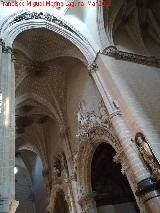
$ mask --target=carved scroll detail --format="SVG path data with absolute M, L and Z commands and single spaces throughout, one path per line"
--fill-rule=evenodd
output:
M 157 57 L 152 57 L 144 56 L 132 53 L 130 53 L 118 50 L 115 46 L 110 46 L 106 48 L 105 48 L 102 53 L 102 54 L 112 57 L 116 59 L 121 60 L 132 62 L 145 65 L 152 66 L 159 68 L 160 68 L 160 59 L 155 58 Z

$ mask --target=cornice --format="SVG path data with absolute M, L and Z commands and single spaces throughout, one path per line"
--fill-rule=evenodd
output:
M 105 48 L 102 53 L 103 54 L 114 58 L 118 60 L 128 61 L 131 62 L 144 65 L 151 66 L 155 67 L 160 68 L 160 59 L 159 59 L 155 57 L 150 57 L 137 54 L 131 53 L 126 52 L 118 50 L 117 47 L 113 46 L 108 46 L 110 47 Z

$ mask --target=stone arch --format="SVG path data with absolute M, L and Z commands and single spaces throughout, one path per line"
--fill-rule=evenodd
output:
M 78 192 L 79 197 L 79 201 L 82 197 L 92 194 L 91 177 L 91 165 L 92 159 L 96 149 L 98 146 L 99 145 L 104 142 L 110 144 L 116 152 L 117 153 L 121 151 L 122 149 L 121 145 L 119 141 L 113 133 L 112 131 L 106 128 L 100 127 L 96 127 L 96 129 L 93 129 L 88 133 L 89 137 L 83 138 L 79 146 L 79 149 L 76 157 L 76 161 L 77 177 L 79 181 L 80 187 L 78 188 L 82 189 Z
M 15 176 L 15 198 L 18 200 L 19 204 L 19 205 L 16 211 L 17 212 L 19 213 L 23 211 L 24 208 L 27 208 L 29 212 L 34 213 L 36 212 L 34 195 L 33 188 L 33 181 L 32 177 L 30 164 L 26 163 L 23 157 L 24 152 L 26 153 L 30 152 L 30 154 L 32 157 L 33 162 L 38 154 L 30 147 L 30 149 L 26 147 L 22 147 L 22 149 L 18 149 L 15 158 L 15 165 L 17 169 L 17 172 Z
M 44 28 L 52 31 L 63 36 L 63 37 L 67 39 L 75 45 L 83 54 L 87 60 L 88 64 L 91 64 L 94 60 L 96 56 L 96 54 L 90 43 L 88 41 L 83 35 L 70 24 L 65 21 L 61 18 L 54 16 L 57 20 L 62 22 L 64 26 L 60 26 L 56 22 L 47 21 L 43 19 L 31 19 L 23 21 L 19 21 L 14 23 L 15 18 L 20 15 L 25 13 L 24 9 L 23 11 L 18 12 L 13 15 L 12 15 L 2 24 L 1 33 L 1 37 L 4 41 L 6 46 L 12 47 L 13 42 L 18 35 L 24 31 L 27 30 L 31 29 Z
M 45 160 L 44 156 L 39 151 L 36 147 L 35 145 L 26 142 L 24 145 L 20 146 L 17 150 L 17 156 L 21 158 L 29 174 L 30 182 L 31 196 L 30 196 L 26 199 L 31 199 L 35 206 L 35 212 L 37 211 L 38 201 L 37 195 L 40 193 L 40 196 L 43 196 L 45 199 L 44 205 L 42 205 L 43 210 L 45 210 L 46 195 L 47 195 L 48 180 L 44 175 L 44 170 L 45 172 L 48 167 L 47 163 Z M 19 197 L 20 204 L 23 203 L 23 198 Z M 40 180 L 38 183 L 36 180 L 35 182 L 37 175 Z M 30 206 L 27 206 L 28 213 L 30 210 Z M 24 179 L 23 175 L 22 178 L 21 182 L 23 183 L 23 177 Z M 24 194 L 25 196 L 24 192 L 21 194 L 23 195 Z M 23 210 L 25 207 L 26 206 L 23 206 Z M 40 190 L 37 190 L 37 186 L 38 186 L 38 189 Z M 23 190 L 23 188 L 22 186 L 22 192 Z M 22 208 L 21 211 L 19 212 L 22 212 Z M 36 186 L 37 183 L 38 185 Z
M 124 152 L 122 147 L 118 139 L 115 135 L 113 131 L 108 129 L 104 127 L 97 127 L 96 130 L 94 128 L 88 132 L 88 135 L 82 139 L 81 140 L 78 152 L 76 156 L 75 162 L 77 174 L 77 179 L 78 189 L 77 194 L 78 192 L 78 197 L 79 205 L 81 206 L 82 210 L 86 209 L 86 212 L 97 212 L 96 203 L 94 199 L 95 195 L 92 189 L 91 174 L 91 166 L 93 157 L 95 152 L 99 145 L 103 144 L 105 143 L 109 145 L 114 149 L 116 154 L 115 155 L 113 159 L 114 163 L 117 163 L 121 165 L 122 170 L 121 170 L 123 175 L 125 175 L 127 179 L 134 196 L 134 189 L 133 185 L 131 181 L 132 177 L 129 171 L 128 170 L 127 162 L 124 156 Z M 121 162 L 119 158 L 124 158 Z M 135 198 L 138 204 L 138 201 L 135 196 Z
M 26 150 L 30 151 L 36 154 L 36 155 L 40 155 L 39 151 L 37 150 L 35 146 L 32 145 L 34 144 L 27 143 L 27 144 L 20 146 L 17 151 Z
M 43 171 L 44 170 L 48 169 L 48 165 L 45 159 L 45 156 L 41 153 L 40 152 L 37 148 L 37 147 L 30 143 L 27 143 L 27 141 L 23 139 L 24 143 L 24 144 L 18 147 L 17 152 L 20 151 L 30 151 L 34 153 L 35 155 L 41 159 L 43 167 Z

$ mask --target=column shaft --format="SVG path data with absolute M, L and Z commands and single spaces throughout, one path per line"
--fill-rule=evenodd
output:
M 11 50 L 10 48 L 6 48 L 1 46 L 0 51 L 0 88 L 2 95 L 2 111 L 0 115 L 0 212 L 6 213 L 9 212 L 9 205 L 12 200 L 14 200 L 15 190 L 14 170 L 15 160 L 15 115 L 14 111 L 15 107 L 15 96 L 14 81 L 15 81 L 11 59 Z
M 122 114 L 119 109 L 119 106 L 116 106 L 116 105 L 110 94 L 109 88 L 107 87 L 107 83 L 104 81 L 102 76 L 101 75 L 101 71 L 99 70 L 97 65 L 93 64 L 91 67 L 90 74 L 94 80 L 101 94 L 107 109 L 110 115 L 110 120 L 112 124 L 116 134 L 120 141 L 126 161 L 128 166 L 127 170 L 131 172 L 131 177 L 129 180 L 130 184 L 135 187 L 134 188 L 134 194 L 137 188 L 137 184 L 140 182 L 146 182 L 147 180 L 147 184 L 153 184 L 150 177 L 151 175 L 149 171 L 146 167 L 140 156 L 137 148 L 135 144 L 132 139 L 134 138 L 125 121 Z M 159 196 L 158 194 L 155 198 L 154 196 L 150 197 L 150 193 L 146 192 L 144 192 L 146 193 L 140 196 L 142 200 L 143 206 L 137 197 L 136 198 L 141 208 L 141 210 L 148 213 L 157 212 L 156 209 L 159 208 L 160 202 Z M 149 197 L 147 201 L 143 198 L 147 195 Z M 154 192 L 154 188 L 152 192 L 153 194 Z

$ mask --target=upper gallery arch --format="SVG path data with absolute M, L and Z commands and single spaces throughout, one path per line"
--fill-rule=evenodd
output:
M 48 13 L 38 12 L 24 11 L 20 11 L 10 16 L 5 20 L 1 26 L 0 32 L 0 36 L 4 41 L 6 45 L 12 47 L 14 41 L 18 35 L 27 30 L 34 29 L 42 28 L 47 29 L 56 33 L 68 40 L 76 46 L 85 57 L 88 63 L 88 64 L 92 63 L 95 58 L 96 54 L 94 50 L 89 42 L 77 29 L 60 17 Z

